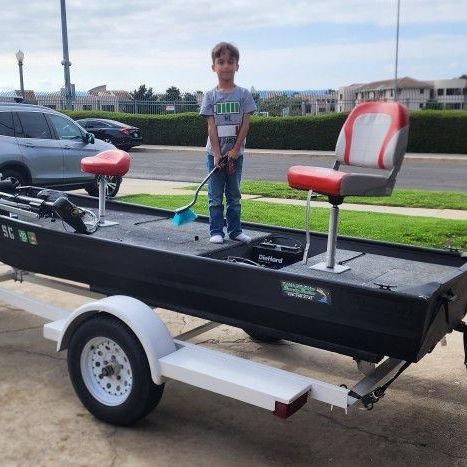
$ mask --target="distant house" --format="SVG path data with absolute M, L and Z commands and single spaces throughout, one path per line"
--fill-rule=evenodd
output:
M 337 93 L 337 112 L 348 112 L 352 110 L 356 103 L 356 90 L 363 86 L 361 83 L 359 84 L 353 84 L 349 86 L 339 87 Z
M 133 105 L 129 91 L 119 90 L 107 90 L 105 84 L 92 89 L 87 92 L 79 91 L 75 91 L 72 103 L 73 110 L 93 110 L 116 111 L 127 111 L 128 105 Z M 36 103 L 58 110 L 66 109 L 64 90 L 53 92 L 35 92 Z
M 24 100 L 20 90 L 12 90 L 10 91 L 4 91 L 0 92 L 0 102 L 22 102 L 22 101 L 34 104 L 37 104 L 37 101 L 35 93 L 33 90 L 24 90 Z
M 433 102 L 433 107 L 436 108 L 436 107 L 446 109 L 462 109 L 467 110 L 467 79 L 448 79 L 446 80 L 438 80 L 430 81 L 433 87 L 431 98 Z
M 456 109 L 467 109 L 467 80 L 463 79 L 455 79 L 428 81 L 422 81 L 407 77 L 397 79 L 397 100 L 402 103 L 410 110 L 415 110 L 429 108 Z M 338 92 L 337 107 L 337 111 L 350 111 L 356 103 L 365 101 L 384 100 L 395 100 L 394 91 L 395 84 L 393 79 L 390 79 L 363 84 L 355 84 L 339 88 Z
M 417 110 L 425 107 L 430 98 L 430 91 L 433 87 L 430 83 L 413 79 L 409 77 L 405 77 L 397 80 L 397 100 L 402 103 L 410 110 Z M 370 100 L 394 100 L 394 80 L 382 80 L 365 84 L 354 90 L 356 97 L 356 103 Z

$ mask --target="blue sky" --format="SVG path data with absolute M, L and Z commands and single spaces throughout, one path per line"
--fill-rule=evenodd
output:
M 232 41 L 239 47 L 241 54 L 237 83 L 248 88 L 265 89 L 324 89 L 394 77 L 396 0 L 332 0 L 322 1 L 232 0 L 216 3 L 211 0 L 181 1 L 134 0 L 130 2 L 118 0 L 67 0 L 68 30 L 72 81 L 78 90 L 86 90 L 105 83 L 109 89 L 134 89 L 143 83 L 157 91 L 163 91 L 173 84 L 183 91 L 205 90 L 215 85 L 215 76 L 210 69 L 210 51 L 213 45 L 222 40 Z M 401 19 L 399 61 L 399 77 L 408 76 L 422 80 L 452 78 L 467 73 L 467 0 L 401 0 Z M 25 52 L 24 74 L 25 88 L 46 91 L 58 90 L 63 84 L 62 50 L 59 1 L 0 0 L 0 29 L 2 36 L 0 43 L 0 90 L 19 88 L 15 53 L 19 48 Z

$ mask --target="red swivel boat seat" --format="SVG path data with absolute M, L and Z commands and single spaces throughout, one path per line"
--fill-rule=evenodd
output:
M 99 191 L 99 217 L 98 226 L 103 227 L 117 224 L 117 222 L 109 221 L 105 220 L 105 196 L 107 180 L 108 177 L 122 177 L 128 172 L 130 165 L 130 157 L 128 153 L 124 151 L 116 149 L 113 149 L 101 152 L 94 156 L 86 157 L 81 160 L 81 171 L 97 175 Z
M 337 234 L 338 208 L 346 196 L 390 196 L 407 147 L 409 123 L 408 111 L 404 106 L 396 102 L 366 102 L 356 106 L 349 115 L 342 128 L 336 144 L 336 160 L 333 169 L 309 166 L 292 166 L 288 172 L 288 182 L 290 187 L 309 191 L 306 210 L 307 233 L 307 246 L 304 257 L 304 264 L 307 260 L 309 241 L 309 215 L 311 192 L 327 195 L 332 206 L 330 217 L 326 263 L 319 263 L 312 268 L 334 272 L 342 272 L 349 268 L 335 264 L 335 254 Z M 354 171 L 354 168 L 372 169 L 373 173 Z M 349 166 L 353 170 L 339 171 L 341 165 Z
M 81 171 L 98 175 L 117 176 L 123 176 L 128 172 L 130 165 L 130 157 L 128 153 L 124 151 L 116 149 L 113 149 L 101 152 L 94 156 L 86 157 L 81 160 Z

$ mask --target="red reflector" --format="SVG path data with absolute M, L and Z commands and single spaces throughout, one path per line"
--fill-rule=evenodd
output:
M 281 418 L 287 418 L 293 414 L 301 408 L 307 402 L 308 392 L 307 392 L 302 395 L 289 404 L 282 403 L 277 401 L 275 403 L 275 409 L 273 413 L 277 416 Z

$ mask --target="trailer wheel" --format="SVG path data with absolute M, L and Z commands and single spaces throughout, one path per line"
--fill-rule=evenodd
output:
M 123 322 L 112 316 L 99 314 L 87 320 L 79 326 L 70 339 L 68 350 L 68 368 L 71 381 L 78 396 L 85 407 L 96 417 L 106 422 L 117 425 L 131 425 L 146 416 L 159 403 L 164 389 L 164 385 L 156 385 L 152 380 L 149 365 L 143 347 L 133 332 Z

